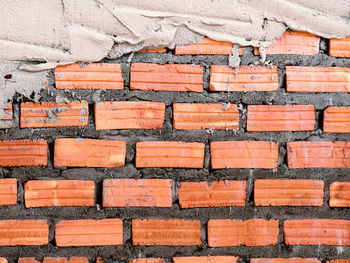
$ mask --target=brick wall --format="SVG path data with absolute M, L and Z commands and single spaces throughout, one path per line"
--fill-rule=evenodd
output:
M 130 262 L 219 263 L 234 262 L 271 263 L 343 261 L 350 257 L 350 215 L 349 178 L 350 158 L 350 79 L 349 40 L 326 40 L 301 32 L 287 32 L 274 46 L 267 48 L 267 64 L 259 65 L 258 51 L 249 46 L 240 50 L 242 64 L 237 74 L 227 66 L 232 44 L 206 39 L 201 43 L 169 50 L 144 50 L 131 56 L 84 65 L 58 66 L 48 78 L 49 86 L 41 94 L 41 102 L 16 95 L 13 102 L 8 104 L 6 115 L 0 122 L 0 232 L 0 262 L 44 263 L 55 262 Z

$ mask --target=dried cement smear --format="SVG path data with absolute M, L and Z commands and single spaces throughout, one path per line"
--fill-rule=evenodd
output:
M 114 58 L 143 47 L 173 47 L 177 44 L 185 44 L 198 41 L 204 36 L 221 41 L 229 41 L 240 45 L 267 46 L 279 38 L 287 28 L 309 32 L 328 38 L 342 38 L 350 35 L 350 0 L 187 0 L 51 0 L 47 1 L 39 0 L 0 0 L 0 61 L 33 61 L 42 63 L 20 65 L 22 70 L 35 71 L 52 68 L 58 64 L 65 64 L 78 61 L 85 62 L 98 61 L 105 57 Z M 17 90 L 23 89 L 28 92 L 35 91 L 36 87 L 26 85 L 22 87 L 14 80 L 13 87 Z M 0 108 L 9 97 L 2 94 L 0 102 Z M 33 74 L 31 78 L 41 78 L 41 74 Z M 0 86 L 0 90 L 9 89 Z

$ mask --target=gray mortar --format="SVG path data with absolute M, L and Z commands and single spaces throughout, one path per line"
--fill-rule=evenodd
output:
M 131 62 L 199 64 L 204 67 L 204 93 L 133 91 L 129 91 L 129 54 L 117 60 L 103 60 L 107 63 L 121 63 L 125 82 L 125 89 L 120 91 L 75 90 L 71 91 L 55 90 L 53 75 L 51 71 L 48 90 L 41 92 L 41 101 L 54 101 L 58 97 L 64 100 L 86 100 L 89 104 L 89 127 L 48 128 L 42 129 L 22 129 L 18 128 L 19 114 L 19 102 L 31 100 L 15 95 L 14 110 L 14 128 L 0 131 L 0 139 L 11 139 L 40 138 L 47 139 L 49 143 L 49 167 L 22 167 L 0 168 L 0 178 L 18 178 L 19 197 L 17 206 L 1 206 L 0 211 L 0 219 L 48 219 L 50 226 L 50 246 L 0 247 L 0 255 L 8 258 L 10 263 L 16 262 L 18 257 L 35 257 L 39 259 L 50 256 L 87 256 L 92 263 L 97 257 L 112 258 L 105 263 L 117 263 L 120 258 L 151 257 L 164 257 L 169 262 L 175 256 L 235 255 L 240 257 L 240 262 L 247 262 L 254 257 L 316 257 L 322 260 L 350 257 L 350 247 L 324 246 L 286 246 L 283 241 L 282 228 L 284 220 L 306 218 L 326 218 L 349 219 L 350 212 L 349 208 L 329 208 L 327 201 L 329 197 L 329 185 L 335 181 L 349 181 L 349 169 L 288 169 L 286 165 L 286 142 L 304 140 L 342 140 L 349 141 L 349 134 L 330 134 L 322 132 L 322 111 L 328 106 L 350 106 L 350 94 L 342 93 L 287 93 L 285 89 L 285 66 L 350 66 L 350 59 L 335 58 L 327 56 L 328 41 L 321 39 L 321 53 L 317 56 L 281 55 L 267 55 L 266 60 L 278 66 L 280 88 L 275 92 L 224 92 L 216 93 L 208 91 L 209 67 L 214 64 L 228 64 L 228 56 L 196 55 L 175 56 L 171 50 L 164 54 L 137 53 L 131 58 Z M 102 180 L 107 178 L 170 178 L 177 182 L 188 181 L 239 180 L 247 180 L 247 203 L 245 207 L 227 207 L 180 209 L 178 199 L 174 198 L 172 209 L 164 208 L 102 208 Z M 211 248 L 207 246 L 207 240 L 203 239 L 202 245 L 185 247 L 151 246 L 132 246 L 131 235 L 131 222 L 132 218 L 161 218 L 200 219 L 202 226 L 202 231 L 206 232 L 207 220 L 215 218 L 239 219 L 260 218 L 274 218 L 280 220 L 280 232 L 278 246 L 253 247 L 239 246 L 235 247 Z M 53 168 L 54 139 L 60 137 L 75 137 L 122 140 L 127 141 L 126 167 L 105 169 L 101 168 Z M 143 100 L 164 102 L 166 106 L 164 127 L 160 130 L 114 130 L 96 131 L 94 125 L 93 102 L 115 100 Z M 94 207 L 54 207 L 25 209 L 23 198 L 23 182 L 34 179 L 88 179 L 96 182 L 96 203 Z M 224 169 L 214 170 L 209 167 L 210 156 L 209 145 L 210 141 L 235 140 L 272 140 L 280 143 L 279 165 L 277 170 L 251 169 Z M 319 207 L 254 207 L 254 180 L 266 178 L 313 179 L 323 180 L 325 184 L 324 204 Z M 97 219 L 114 217 L 124 219 L 124 246 L 60 248 L 55 247 L 53 227 L 61 219 Z M 135 143 L 144 140 L 198 141 L 206 144 L 205 169 L 196 169 L 152 168 L 136 169 L 134 165 L 135 153 Z M 314 104 L 316 109 L 316 126 L 313 132 L 246 132 L 246 120 L 242 114 L 250 104 Z M 180 131 L 172 130 L 172 105 L 176 102 L 227 103 L 238 104 L 240 109 L 240 131 L 222 131 L 196 130 Z M 241 59 L 242 66 L 258 63 L 259 57 L 253 55 L 252 48 L 246 48 Z

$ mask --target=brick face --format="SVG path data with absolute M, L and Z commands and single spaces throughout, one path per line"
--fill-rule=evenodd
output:
M 332 207 L 350 207 L 350 198 L 349 194 L 350 188 L 350 182 L 334 182 L 330 184 L 329 195 L 330 193 L 329 206 Z
M 252 258 L 250 261 L 250 263 L 321 263 L 321 261 L 316 258 L 297 258 L 293 257 L 295 258 Z
M 13 124 L 13 108 L 11 103 L 7 103 L 6 107 L 4 109 L 4 113 L 5 115 L 1 118 L 0 119 L 0 129 L 5 129 L 12 128 Z
M 349 58 L 350 56 L 350 36 L 349 36 L 344 39 L 330 39 L 329 46 L 329 55 L 335 57 L 344 57 Z
M 324 132 L 335 133 L 350 133 L 350 107 L 327 107 L 324 112 L 323 126 L 323 130 Z
M 163 263 L 165 262 L 164 259 L 160 258 L 136 258 L 138 259 L 133 259 L 128 262 L 129 263 Z
M 238 258 L 237 257 L 229 256 L 211 256 L 205 257 L 207 256 L 203 256 L 201 257 L 174 257 L 173 259 L 173 263 L 236 263 Z
M 16 205 L 17 203 L 17 180 L 14 178 L 10 178 L 8 179 L 0 179 L 0 205 Z

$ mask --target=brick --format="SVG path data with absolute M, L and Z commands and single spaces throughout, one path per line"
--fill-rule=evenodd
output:
M 347 37 L 343 39 L 330 39 L 329 46 L 329 55 L 335 57 L 345 57 L 349 58 L 350 56 L 350 36 Z
M 266 54 L 287 54 L 306 55 L 315 56 L 319 53 L 319 49 L 320 37 L 306 32 L 302 32 L 298 31 L 293 32 L 285 31 L 281 38 L 271 45 L 265 48 Z M 260 55 L 258 48 L 254 48 L 254 55 Z
M 0 119 L 0 129 L 5 129 L 12 128 L 13 124 L 13 108 L 11 103 L 7 103 L 5 108 L 3 110 L 5 115 L 1 118 Z
M 321 206 L 323 203 L 324 189 L 324 185 L 323 181 L 315 180 L 296 180 L 280 179 L 282 180 L 274 179 L 267 179 L 265 180 L 256 180 L 254 183 L 254 201 L 256 206 Z
M 291 142 L 287 143 L 287 155 L 288 167 L 292 169 L 295 168 L 350 168 L 350 142 L 338 141 L 334 142 L 326 141 L 300 141 L 296 142 Z
M 278 240 L 279 227 L 278 226 L 278 220 L 250 219 L 245 221 L 224 219 L 217 219 L 213 220 L 208 220 L 208 245 L 211 247 L 218 247 L 237 246 L 241 245 L 250 246 L 261 246 L 276 245 Z
M 123 223 L 121 219 L 117 219 L 107 218 L 109 219 L 92 220 L 88 219 L 82 220 L 62 220 L 56 224 L 55 237 L 57 247 L 86 246 L 106 246 L 123 245 Z
M 329 195 L 330 193 L 329 206 L 332 207 L 350 207 L 350 198 L 349 194 L 350 190 L 350 182 L 334 182 L 330 184 Z
M 37 245 L 48 245 L 49 226 L 46 220 L 0 220 L 0 246 L 19 246 L 32 245 L 30 246 Z
M 32 180 L 25 183 L 24 188 L 25 205 L 27 208 L 34 207 L 62 206 L 94 206 L 94 190 L 95 186 L 93 181 L 75 180 Z
M 199 220 L 186 220 L 174 219 L 170 220 L 152 219 L 132 219 L 132 235 L 133 245 L 140 246 L 138 245 L 149 246 L 155 245 L 170 246 L 178 246 L 201 245 L 201 225 Z
M 327 107 L 324 112 L 323 126 L 323 130 L 324 132 L 333 133 L 350 133 L 350 107 Z
M 223 91 L 228 92 L 232 91 L 241 92 L 264 91 L 276 91 L 278 88 L 278 76 L 277 67 L 275 66 L 270 67 L 266 66 L 240 66 L 238 72 L 236 76 L 233 68 L 225 65 L 213 65 L 210 69 L 210 91 Z
M 219 141 L 210 143 L 211 159 L 211 165 L 213 169 L 234 168 L 254 168 L 273 169 L 277 168 L 278 164 L 278 143 L 267 141 Z
M 175 103 L 173 106 L 173 129 L 222 129 L 239 130 L 239 112 L 237 106 L 233 104 L 228 106 L 224 104 L 209 104 L 187 103 Z
M 175 64 L 171 64 L 163 65 L 147 63 L 131 63 L 130 84 L 130 89 L 133 90 L 160 91 L 178 91 L 201 92 L 203 91 L 203 70 L 201 66 L 197 65 Z
M 326 263 L 350 263 L 350 259 L 334 259 L 332 260 L 327 260 Z
M 189 45 L 181 46 L 176 46 L 175 51 L 175 55 L 232 55 L 233 43 L 229 42 L 221 41 L 217 41 L 204 37 L 202 41 L 198 43 L 194 43 Z M 243 55 L 243 48 L 239 48 L 239 56 Z
M 95 104 L 95 116 L 96 130 L 115 129 L 160 129 L 163 127 L 165 110 L 165 104 L 158 102 L 136 101 L 109 101 L 105 102 L 100 102 Z
M 147 141 L 136 143 L 136 168 L 149 167 L 162 167 L 185 168 L 203 168 L 204 154 L 204 149 L 205 145 L 202 143 L 187 143 L 183 142 L 163 141 Z
M 262 132 L 277 131 L 311 131 L 315 129 L 315 109 L 314 105 L 248 105 L 247 126 L 247 130 L 250 131 Z
M 18 263 L 88 263 L 88 259 L 85 257 L 72 257 L 68 258 L 64 257 L 46 257 L 41 261 L 39 261 L 32 257 L 27 257 L 25 258 L 19 258 Z
M 106 167 L 104 168 L 121 167 L 125 165 L 126 144 L 124 141 L 104 140 L 87 139 L 79 138 L 62 138 L 60 139 L 56 139 L 54 153 L 54 165 L 60 167 Z
M 306 67 L 290 66 L 286 66 L 286 75 L 287 91 L 290 92 L 350 92 L 350 68 L 342 67 Z
M 236 263 L 238 258 L 239 257 L 229 256 L 203 256 L 199 257 L 174 257 L 173 259 L 173 263 Z
M 104 64 L 98 63 L 90 63 L 87 65 L 82 67 L 78 63 L 69 65 L 61 66 L 57 66 L 55 70 L 55 83 L 57 89 L 99 89 L 116 90 L 120 90 L 124 88 L 124 81 L 122 76 L 122 72 L 120 64 L 113 64 L 109 63 Z
M 164 48 L 159 48 L 153 49 L 146 48 L 142 49 L 136 52 L 140 52 L 145 53 L 145 52 L 150 53 L 166 53 L 166 49 Z
M 58 104 L 54 102 L 30 103 L 31 102 L 21 103 L 20 128 L 37 128 L 41 127 L 45 128 L 50 127 L 57 127 L 80 126 L 88 126 L 88 117 L 89 111 L 87 102 L 80 102 L 77 101 L 69 103 L 60 103 Z
M 105 179 L 103 182 L 103 206 L 106 207 L 172 207 L 172 180 L 166 179 L 137 179 L 139 180 L 131 179 Z
M 17 180 L 14 178 L 10 178 L 8 179 L 0 179 L 0 205 L 16 205 L 17 203 Z
M 350 246 L 350 221 L 337 219 L 305 219 L 303 220 L 286 220 L 284 223 L 284 237 L 286 245 L 323 245 L 346 246 Z
M 130 263 L 163 263 L 165 262 L 164 259 L 160 258 L 136 258 L 138 259 L 133 259 L 128 262 Z
M 316 258 L 251 258 L 250 261 L 250 263 L 321 263 L 321 261 Z
M 232 206 L 245 206 L 246 192 L 246 181 L 235 181 L 231 180 L 229 181 L 199 182 L 182 182 L 180 187 L 178 189 L 179 200 L 181 208 L 209 207 Z
M 47 166 L 47 142 L 44 140 L 0 140 L 0 167 L 19 166 Z
M 6 258 L 2 257 L 0 257 L 0 263 L 7 263 L 8 262 Z

